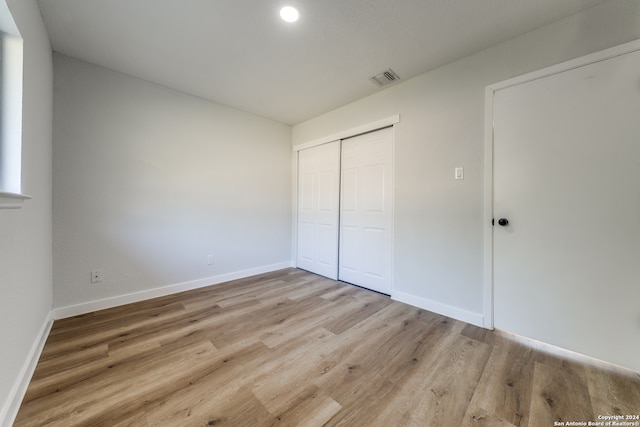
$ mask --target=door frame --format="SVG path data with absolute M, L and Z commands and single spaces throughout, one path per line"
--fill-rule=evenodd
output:
M 302 150 L 338 140 L 349 138 L 388 127 L 393 127 L 392 140 L 393 151 L 391 160 L 393 173 L 395 174 L 395 127 L 400 121 L 400 115 L 396 114 L 381 119 L 359 125 L 354 127 L 341 130 L 333 133 L 292 147 L 292 225 L 291 242 L 292 246 L 291 259 L 291 265 L 297 268 L 298 214 L 298 152 Z M 394 261 L 392 256 L 391 265 L 392 289 L 393 287 L 393 281 Z M 392 252 L 393 254 L 394 231 L 395 226 L 392 229 Z M 391 203 L 395 208 L 395 199 Z M 392 183 L 395 186 L 395 175 Z
M 493 181 L 494 102 L 496 92 L 511 87 L 554 75 L 640 50 L 640 40 L 636 40 L 627 43 L 606 49 L 535 71 L 500 82 L 486 86 L 485 91 L 484 162 L 484 211 L 483 215 L 484 227 L 484 262 L 483 295 L 484 327 L 488 329 L 494 329 L 494 285 L 493 281 L 494 255 L 493 249 L 494 229 L 492 222 L 494 217 L 493 206 Z

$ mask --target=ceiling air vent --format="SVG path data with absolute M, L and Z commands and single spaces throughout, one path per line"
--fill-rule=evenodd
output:
M 376 84 L 377 86 L 382 87 L 400 80 L 400 77 L 391 69 L 389 69 L 377 75 L 370 78 L 370 80 Z

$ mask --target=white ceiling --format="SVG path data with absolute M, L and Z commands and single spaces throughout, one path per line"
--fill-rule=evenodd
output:
M 380 90 L 368 79 L 390 67 L 404 80 L 600 3 L 605 0 L 250 0 L 38 0 L 54 51 L 285 123 L 295 124 Z M 286 24 L 279 19 L 279 8 L 284 4 L 294 4 L 301 10 L 302 18 L 298 23 Z

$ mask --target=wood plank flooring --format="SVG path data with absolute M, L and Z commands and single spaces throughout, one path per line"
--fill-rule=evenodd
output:
M 295 269 L 285 270 L 61 320 L 55 322 L 14 426 L 482 426 L 554 426 L 571 421 L 598 421 L 598 415 L 640 415 L 640 374 L 603 365 L 585 365 L 533 350 L 500 334 L 393 301 L 384 296 Z

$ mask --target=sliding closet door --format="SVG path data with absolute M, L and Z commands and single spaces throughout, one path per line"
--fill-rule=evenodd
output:
M 361 286 L 387 294 L 391 294 L 392 236 L 393 217 L 392 212 L 393 201 L 392 196 L 392 127 L 374 132 L 343 140 L 342 145 L 340 222 L 340 242 L 339 279 L 343 281 Z
M 298 169 L 298 228 L 297 267 L 337 280 L 338 262 L 338 222 L 339 200 L 340 148 L 340 140 L 299 151 Z

